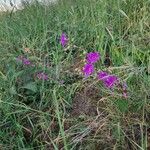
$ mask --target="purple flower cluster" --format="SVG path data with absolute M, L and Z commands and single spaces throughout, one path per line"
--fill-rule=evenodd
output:
M 116 75 L 112 75 L 105 71 L 101 71 L 97 73 L 97 76 L 98 80 L 102 81 L 105 87 L 109 89 L 111 89 L 118 85 L 118 83 L 121 87 L 123 91 L 123 97 L 127 98 L 127 85 L 126 83 L 120 84 L 120 80 Z M 84 66 L 82 72 L 83 70 L 84 75 L 86 78 L 93 74 L 95 70 L 95 66 L 93 65 L 99 61 L 101 56 L 99 52 L 91 52 L 86 54 L 86 64 Z M 21 61 L 23 65 L 30 66 L 34 66 L 28 58 L 21 56 L 20 55 L 17 59 L 17 61 Z M 64 33 L 62 33 L 60 37 L 60 43 L 64 48 L 68 43 L 68 39 L 66 34 Z M 47 81 L 49 79 L 48 75 L 43 72 L 39 72 L 35 74 L 38 79 Z
M 109 88 L 113 88 L 119 81 L 119 78 L 115 75 L 111 75 L 106 72 L 102 71 L 98 72 L 98 79 L 102 81 L 103 81 L 103 82 L 105 86 L 105 87 Z
M 47 74 L 43 73 L 44 72 L 40 72 L 38 73 L 37 74 L 37 78 L 41 80 L 48 80 L 49 79 Z
M 86 77 L 90 76 L 94 71 L 94 63 L 96 63 L 100 58 L 100 54 L 97 52 L 91 52 L 87 54 L 86 57 L 86 63 L 83 68 L 83 72 L 85 76 Z
M 85 64 L 84 69 L 83 67 L 83 71 L 86 78 L 87 77 L 93 73 L 94 71 L 94 65 L 92 64 Z
M 99 52 L 91 52 L 87 54 L 86 59 L 87 63 L 88 63 L 92 64 L 97 62 L 100 58 L 100 56 Z
M 30 65 L 31 63 L 29 59 L 25 58 L 24 57 L 22 61 L 24 65 Z
M 95 63 L 100 60 L 100 56 L 99 52 L 89 52 L 91 53 L 87 53 L 86 58 L 86 63 L 83 68 L 83 72 L 85 77 L 88 77 L 95 71 L 94 66 Z M 111 89 L 115 87 L 116 85 L 120 84 L 119 78 L 115 75 L 112 75 L 108 73 L 105 71 L 101 71 L 97 73 L 97 76 L 98 80 L 101 80 L 106 88 Z M 123 88 L 123 92 L 124 90 L 123 95 L 125 97 L 127 97 L 126 89 L 126 85 L 124 83 Z
M 30 66 L 36 66 L 32 64 L 30 60 L 25 57 L 21 56 L 20 56 L 16 58 L 17 61 L 21 61 L 23 65 Z M 48 80 L 49 79 L 47 74 L 43 73 L 44 72 L 40 72 L 36 74 L 36 77 L 41 80 Z
M 68 39 L 65 33 L 62 33 L 61 37 L 60 38 L 60 42 L 63 47 L 65 47 L 67 45 L 68 41 Z
M 24 65 L 31 65 L 31 64 L 30 60 L 22 56 L 18 56 L 20 57 L 17 57 L 17 61 L 21 61 Z

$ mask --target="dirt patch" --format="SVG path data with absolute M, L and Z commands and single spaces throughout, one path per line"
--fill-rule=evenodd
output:
M 93 86 L 86 86 L 75 94 L 75 96 L 73 100 L 73 105 L 71 115 L 74 116 L 86 115 L 89 116 L 96 116 L 97 114 L 97 103 L 101 98 L 100 91 L 96 86 L 92 85 Z

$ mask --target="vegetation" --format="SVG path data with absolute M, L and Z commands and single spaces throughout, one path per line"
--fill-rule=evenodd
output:
M 123 150 L 145 150 L 150 148 L 150 44 L 150 26 L 149 17 L 150 0 L 60 0 L 58 3 L 47 6 L 43 6 L 36 2 L 31 5 L 24 4 L 26 8 L 13 12 L 1 13 L 0 16 L 0 149 L 5 150 L 27 150 L 31 149 L 48 150 L 91 150 L 89 149 L 98 150 L 110 149 Z M 127 84 L 126 91 L 121 87 L 113 90 L 106 88 L 101 81 L 97 79 L 96 73 L 85 79 L 82 69 L 85 63 L 85 55 L 90 52 L 99 52 L 100 56 L 100 61 L 95 64 L 97 71 L 106 71 L 119 77 L 122 82 Z M 64 33 L 68 37 L 67 45 L 62 46 L 60 43 L 60 36 Z M 125 91 L 128 97 L 122 96 Z

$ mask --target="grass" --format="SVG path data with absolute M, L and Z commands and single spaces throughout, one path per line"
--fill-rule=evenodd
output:
M 25 9 L 12 13 L 11 12 L 0 14 L 0 112 L 0 149 L 4 150 L 13 149 L 26 150 L 38 149 L 43 150 L 50 149 L 54 150 L 61 149 L 68 150 L 85 149 L 93 149 L 97 150 L 110 149 L 122 149 L 145 150 L 150 148 L 150 121 L 149 123 L 150 112 L 150 31 L 149 12 L 150 0 L 109 0 L 105 1 L 99 0 L 60 0 L 58 3 L 45 7 L 37 3 L 30 5 L 25 5 Z M 99 51 L 101 55 L 101 61 L 96 66 L 98 70 L 107 70 L 115 74 L 120 77 L 122 82 L 126 82 L 128 86 L 128 99 L 121 97 L 122 91 L 115 91 L 113 95 L 99 82 L 93 77 L 83 80 L 83 76 L 80 72 L 86 52 Z M 16 56 L 24 55 L 37 65 L 34 67 L 26 67 L 16 62 Z M 32 75 L 38 71 L 45 71 L 49 76 L 49 81 L 40 81 Z M 64 49 L 59 43 L 59 38 L 62 32 L 66 33 L 69 39 L 69 45 Z M 105 52 L 109 52 L 109 56 L 111 60 L 111 64 L 108 68 L 104 66 Z M 46 67 L 41 64 L 49 63 L 49 67 Z M 24 48 L 29 48 L 30 53 L 26 52 Z M 83 98 L 84 93 L 86 93 L 86 98 Z

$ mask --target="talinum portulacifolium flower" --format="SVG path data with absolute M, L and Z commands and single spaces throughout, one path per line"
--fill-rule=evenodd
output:
M 83 68 L 83 72 L 85 76 L 86 77 L 90 76 L 94 71 L 94 65 L 92 64 L 85 64 Z
M 119 85 L 120 83 L 121 85 L 120 81 L 119 77 L 115 75 L 111 74 L 107 73 L 109 72 L 104 71 L 101 71 L 97 72 L 97 79 L 102 81 L 105 87 L 109 89 L 113 90 L 114 87 Z M 86 78 L 93 74 L 95 70 L 95 68 L 94 64 L 100 60 L 100 53 L 98 52 L 89 52 L 91 53 L 87 53 L 86 56 L 86 63 L 83 68 L 83 71 L 84 75 Z M 127 85 L 125 84 L 122 85 L 123 87 L 123 97 L 125 97 L 126 99 L 127 95 L 127 91 L 126 93 Z
M 32 63 L 31 62 L 28 58 L 27 58 L 23 56 L 20 56 L 16 58 L 16 60 L 21 62 L 23 65 L 28 66 L 32 66 L 30 67 L 36 66 Z M 38 72 L 40 73 L 36 73 L 36 76 L 38 79 L 47 81 L 49 79 L 47 74 L 43 72 Z
M 86 55 L 86 59 L 87 63 L 91 63 L 91 64 L 95 63 L 100 60 L 100 56 L 99 52 L 91 52 Z
M 87 53 L 86 58 L 86 63 L 83 68 L 83 72 L 85 76 L 86 77 L 90 76 L 93 72 L 94 74 L 94 63 L 95 63 L 100 59 L 100 55 L 99 52 L 89 52 L 91 53 Z
M 21 61 L 23 63 L 21 64 L 27 65 L 31 65 L 31 61 L 25 57 L 21 56 L 18 56 L 20 57 L 17 57 L 17 61 Z
M 64 33 L 63 32 L 60 38 L 60 42 L 63 47 L 65 47 L 67 45 L 68 41 L 67 35 Z
M 102 83 L 106 86 L 105 87 L 109 88 L 113 88 L 119 81 L 119 78 L 115 75 L 111 75 L 106 72 L 102 71 L 98 72 L 98 79 L 102 81 L 104 82 Z
M 47 74 L 43 73 L 45 72 L 40 72 L 38 73 L 37 74 L 37 78 L 41 80 L 48 80 L 49 79 Z

